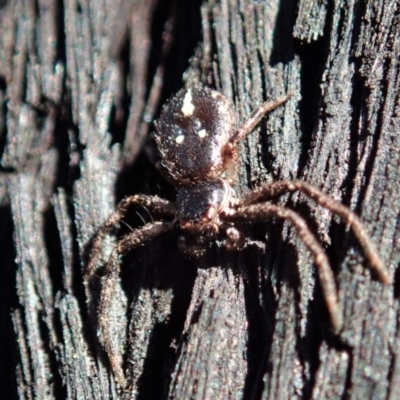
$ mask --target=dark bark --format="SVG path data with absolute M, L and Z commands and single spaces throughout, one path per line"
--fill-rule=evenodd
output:
M 2 154 L 0 182 L 0 235 L 3 252 L 1 268 L 1 386 L 10 398 L 158 398 L 373 399 L 397 399 L 400 388 L 397 274 L 400 259 L 398 222 L 400 191 L 399 111 L 400 7 L 399 0 L 266 2 L 226 0 L 203 2 L 142 0 L 113 2 L 25 2 L 12 0 L 0 2 L 0 139 Z M 130 388 L 124 395 L 119 393 L 97 336 L 97 307 L 103 269 L 85 294 L 82 278 L 93 235 L 121 198 L 132 193 L 151 193 L 173 200 L 176 192 L 148 161 L 154 152 L 150 141 L 151 123 L 165 100 L 180 88 L 195 85 L 213 86 L 235 102 L 241 122 L 261 102 L 292 91 L 293 98 L 263 121 L 260 127 L 241 144 L 238 195 L 261 183 L 285 179 L 304 179 L 351 207 L 360 215 L 396 281 L 393 286 L 382 285 L 369 270 L 353 236 L 340 221 L 302 196 L 284 197 L 279 203 L 296 209 L 307 219 L 325 247 L 335 272 L 344 318 L 344 329 L 337 336 L 330 332 L 329 318 L 313 268 L 313 261 L 289 225 L 270 221 L 245 230 L 258 240 L 240 254 L 211 254 L 197 262 L 187 260 L 178 252 L 174 233 L 126 256 L 120 290 L 113 303 L 115 339 L 124 354 Z M 125 222 L 138 227 L 152 218 L 141 209 L 139 218 L 133 211 Z M 116 241 L 105 244 L 104 253 L 108 255 Z

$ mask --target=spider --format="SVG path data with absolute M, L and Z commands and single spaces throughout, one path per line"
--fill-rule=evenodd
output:
M 132 206 L 144 206 L 154 215 L 160 217 L 159 221 L 149 223 L 127 234 L 120 239 L 109 257 L 101 291 L 98 312 L 100 339 L 109 358 L 112 370 L 117 381 L 123 387 L 125 382 L 121 356 L 117 351 L 109 328 L 110 324 L 108 317 L 112 299 L 120 271 L 119 257 L 135 248 L 142 246 L 168 231 L 179 230 L 184 238 L 198 239 L 201 244 L 218 236 L 224 236 L 224 244 L 228 250 L 243 248 L 245 240 L 237 227 L 241 224 L 274 218 L 284 219 L 291 224 L 306 247 L 312 255 L 317 269 L 323 295 L 334 331 L 338 332 L 343 327 L 334 276 L 324 249 L 303 218 L 293 210 L 268 202 L 270 199 L 298 191 L 339 217 L 351 227 L 370 266 L 383 283 L 391 284 L 391 279 L 366 231 L 365 227 L 357 215 L 348 208 L 305 181 L 279 181 L 258 187 L 248 193 L 241 199 L 236 198 L 231 186 L 234 181 L 238 159 L 237 144 L 247 136 L 267 113 L 286 102 L 290 94 L 271 102 L 265 102 L 258 106 L 241 127 L 237 129 L 237 115 L 231 102 L 219 92 L 206 88 L 190 88 L 179 92 L 163 107 L 160 117 L 155 123 L 155 139 L 164 173 L 178 190 L 175 204 L 159 197 L 147 195 L 133 195 L 122 200 L 94 237 L 88 266 L 85 273 L 85 281 L 88 282 L 100 254 L 104 237 L 121 221 Z

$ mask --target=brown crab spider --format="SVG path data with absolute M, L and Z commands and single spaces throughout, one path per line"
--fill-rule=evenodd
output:
M 200 238 L 202 243 L 212 239 L 217 235 L 224 235 L 227 249 L 240 249 L 243 245 L 240 225 L 276 218 L 289 222 L 313 257 L 333 329 L 337 333 L 343 325 L 334 276 L 324 249 L 303 218 L 293 210 L 271 203 L 270 200 L 288 193 L 300 192 L 342 219 L 352 230 L 370 267 L 382 283 L 391 284 L 391 278 L 367 233 L 365 226 L 354 212 L 307 182 L 301 181 L 279 181 L 256 188 L 240 199 L 236 198 L 231 186 L 237 163 L 237 144 L 251 132 L 265 114 L 286 102 L 291 95 L 283 96 L 277 100 L 261 104 L 250 116 L 240 128 L 236 128 L 237 116 L 231 102 L 218 92 L 204 88 L 191 88 L 180 92 L 167 103 L 155 125 L 155 139 L 166 176 L 179 189 L 175 204 L 156 196 L 138 195 L 127 197 L 119 203 L 116 210 L 101 227 L 94 238 L 90 259 L 85 275 L 86 283 L 90 278 L 100 254 L 104 237 L 122 220 L 129 209 L 134 206 L 145 206 L 160 221 L 152 222 L 127 234 L 120 239 L 109 258 L 101 291 L 98 313 L 101 342 L 109 358 L 114 375 L 121 386 L 125 385 L 122 357 L 115 348 L 110 329 L 109 312 L 120 271 L 120 256 L 155 239 L 166 232 L 177 230 L 183 237 Z

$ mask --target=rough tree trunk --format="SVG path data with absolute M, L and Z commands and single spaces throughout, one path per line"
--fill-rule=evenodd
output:
M 248 0 L 195 1 L 175 0 L 90 1 L 8 0 L 0 1 L 0 139 L 2 155 L 0 182 L 1 282 L 1 345 L 0 375 L 2 391 L 24 399 L 70 398 L 273 399 L 397 399 L 400 395 L 399 330 L 398 289 L 380 283 L 369 270 L 352 234 L 337 219 L 301 196 L 284 197 L 278 202 L 300 211 L 324 244 L 335 272 L 344 319 L 343 331 L 333 335 L 311 258 L 289 225 L 269 220 L 245 231 L 257 241 L 239 254 L 223 254 L 194 262 L 186 259 L 178 252 L 174 233 L 126 256 L 119 290 L 113 305 L 115 340 L 123 353 L 130 387 L 124 394 L 117 390 L 106 355 L 98 342 L 96 311 L 103 269 L 85 293 L 82 277 L 93 235 L 121 198 L 132 193 L 153 193 L 173 200 L 176 192 L 147 160 L 153 149 L 148 139 L 154 119 L 164 101 L 183 86 L 205 85 L 217 88 L 236 104 L 241 121 L 261 102 L 292 91 L 292 99 L 274 112 L 240 145 L 241 163 L 236 191 L 239 195 L 258 184 L 283 179 L 305 179 L 359 212 L 392 275 L 399 264 L 400 132 L 399 87 L 400 33 L 400 0 L 335 1 L 311 0 L 265 2 Z M 132 212 L 126 221 L 130 226 L 140 226 L 152 219 L 143 209 Z M 105 259 L 116 239 L 108 241 L 104 249 Z

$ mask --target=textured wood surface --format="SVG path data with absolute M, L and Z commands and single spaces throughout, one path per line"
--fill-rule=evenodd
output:
M 68 0 L 63 2 L 0 0 L 0 234 L 2 253 L 0 275 L 0 385 L 9 398 L 34 399 L 166 398 L 175 399 L 397 399 L 400 392 L 398 277 L 396 270 L 400 261 L 399 211 L 400 207 L 400 98 L 400 2 L 396 0 L 364 1 L 278 1 L 224 0 L 219 1 L 151 0 L 87 2 Z M 360 214 L 395 282 L 393 286 L 382 285 L 368 269 L 355 240 L 340 221 L 298 194 L 278 201 L 304 215 L 326 249 L 336 274 L 345 327 L 338 335 L 333 335 L 311 258 L 288 224 L 269 220 L 245 231 L 255 240 L 243 253 L 210 255 L 196 262 L 186 259 L 178 252 L 174 233 L 125 257 L 121 285 L 112 308 L 116 344 L 123 354 L 130 387 L 123 393 L 117 388 L 97 335 L 97 306 L 103 270 L 101 266 L 86 292 L 81 278 L 94 232 L 124 196 L 135 193 L 155 194 L 173 200 L 176 192 L 149 162 L 155 153 L 150 137 L 152 123 L 164 101 L 182 87 L 197 85 L 215 87 L 235 102 L 241 122 L 261 102 L 292 91 L 292 98 L 268 117 L 241 145 L 239 180 L 235 189 L 239 195 L 262 183 L 285 179 L 306 179 Z M 131 212 L 121 232 L 152 220 L 145 209 Z M 105 260 L 117 237 L 109 239 L 103 248 Z

